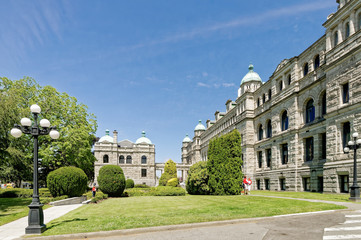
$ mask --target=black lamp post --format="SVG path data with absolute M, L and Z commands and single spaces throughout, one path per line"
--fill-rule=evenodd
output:
M 352 134 L 353 140 L 352 142 L 352 140 L 348 142 L 348 145 L 344 148 L 344 152 L 349 154 L 350 150 L 354 150 L 354 154 L 353 173 L 353 184 L 351 187 L 350 196 L 349 200 L 354 201 L 361 201 L 360 195 L 360 191 L 359 187 L 357 183 L 357 149 L 361 147 L 361 139 L 357 139 L 358 137 L 358 133 L 356 132 Z
M 10 134 L 16 138 L 21 137 L 22 133 L 27 134 L 31 134 L 34 139 L 34 152 L 33 187 L 33 198 L 31 204 L 29 205 L 28 226 L 25 230 L 25 234 L 40 234 L 45 230 L 46 226 L 44 223 L 43 210 L 42 208 L 43 204 L 41 204 L 39 199 L 38 180 L 38 135 L 48 135 L 48 133 L 53 140 L 59 138 L 59 133 L 55 127 L 50 127 L 50 122 L 46 119 L 40 120 L 40 128 L 38 125 L 38 115 L 41 111 L 40 107 L 35 104 L 30 107 L 30 109 L 34 117 L 34 121 L 33 126 L 30 118 L 21 118 L 21 126 L 15 125 Z

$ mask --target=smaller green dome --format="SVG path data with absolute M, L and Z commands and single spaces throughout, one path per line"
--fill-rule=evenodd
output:
M 205 126 L 203 125 L 201 120 L 199 120 L 199 122 L 195 128 L 195 131 L 202 130 L 202 131 L 206 130 Z
M 246 82 L 255 81 L 263 82 L 262 81 L 262 80 L 258 74 L 259 73 L 257 73 L 253 71 L 254 67 L 252 64 L 250 64 L 248 70 L 249 68 L 249 71 L 243 78 L 241 82 L 241 85 Z
M 140 144 L 144 143 L 142 144 L 147 144 L 151 145 L 152 144 L 151 140 L 146 137 L 145 131 L 142 131 L 142 137 L 141 137 L 136 140 L 136 144 Z
M 189 137 L 187 133 L 186 136 L 183 140 L 183 143 L 188 143 L 192 141 Z
M 107 128 L 105 132 L 106 134 L 106 135 L 100 138 L 99 141 L 100 142 L 108 142 L 112 143 L 113 142 L 113 138 L 109 136 L 109 131 Z

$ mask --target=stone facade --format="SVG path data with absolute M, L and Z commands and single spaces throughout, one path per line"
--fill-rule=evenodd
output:
M 128 140 L 125 140 L 118 142 L 117 137 L 117 132 L 113 131 L 113 138 L 109 136 L 109 131 L 107 131 L 105 136 L 95 143 L 94 148 L 94 154 L 97 160 L 94 165 L 95 178 L 95 182 L 97 185 L 97 178 L 101 167 L 107 165 L 119 165 L 123 170 L 126 179 L 130 178 L 130 179 L 134 180 L 135 184 L 146 184 L 149 186 L 156 186 L 156 175 L 155 152 L 155 145 L 151 143 L 149 139 L 144 136 L 140 138 L 134 143 Z
M 361 133 L 361 1 L 355 0 L 338 0 L 339 6 L 337 12 L 330 14 L 323 25 L 326 30 L 325 34 L 298 56 L 282 61 L 268 80 L 263 82 L 254 75 L 253 66 L 243 80 L 238 91 L 238 97 L 235 101 L 227 100 L 226 105 L 226 111 L 222 113 L 217 111 L 215 115 L 215 121 L 207 120 L 207 129 L 195 129 L 193 141 L 183 141 L 182 150 L 182 163 L 188 165 L 207 160 L 207 152 L 210 139 L 237 129 L 242 135 L 243 169 L 244 174 L 252 178 L 256 189 L 331 192 L 348 192 L 353 178 L 353 153 L 345 154 L 343 150 L 353 132 Z M 361 167 L 357 171 L 361 179 Z

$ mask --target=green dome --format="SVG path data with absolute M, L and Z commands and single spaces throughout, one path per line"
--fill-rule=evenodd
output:
M 195 131 L 202 130 L 202 131 L 206 130 L 205 126 L 201 123 L 201 120 L 199 120 L 199 122 L 195 128 Z
M 188 133 L 184 139 L 183 138 L 183 143 L 187 143 L 193 141 L 189 138 Z
M 262 80 L 258 74 L 259 73 L 254 72 L 253 70 L 254 68 L 252 64 L 250 64 L 248 70 L 249 68 L 249 71 L 243 78 L 241 82 L 241 86 L 244 83 L 252 81 L 257 81 L 262 82 Z

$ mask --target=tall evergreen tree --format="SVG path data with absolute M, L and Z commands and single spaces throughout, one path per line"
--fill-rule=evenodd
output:
M 207 166 L 209 177 L 208 185 L 210 189 L 210 193 L 216 195 L 234 195 L 239 194 L 241 190 L 242 180 L 242 161 L 241 154 L 242 156 L 241 143 L 241 136 L 237 130 L 233 130 L 233 131 L 225 135 L 216 138 L 210 141 L 209 145 Z

